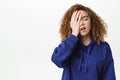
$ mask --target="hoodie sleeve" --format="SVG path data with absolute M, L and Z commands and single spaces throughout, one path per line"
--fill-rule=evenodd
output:
M 107 55 L 105 63 L 103 70 L 103 79 L 101 80 L 116 80 L 115 71 L 114 66 L 114 62 L 111 50 L 109 44 L 106 46 L 108 46 L 107 49 Z
M 67 38 L 60 44 L 59 45 L 59 46 L 55 48 L 53 53 L 51 59 L 58 67 L 62 68 L 66 66 L 68 62 L 70 57 L 72 54 L 72 52 L 74 48 L 76 43 L 77 43 L 78 39 L 79 38 L 71 34 L 68 38 Z

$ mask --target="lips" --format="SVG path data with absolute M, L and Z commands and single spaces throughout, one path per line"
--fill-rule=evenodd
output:
M 84 27 L 80 28 L 80 31 L 85 31 L 85 29 L 87 28 Z

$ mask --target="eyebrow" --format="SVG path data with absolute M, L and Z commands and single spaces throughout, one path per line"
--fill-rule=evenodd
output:
M 87 18 L 90 16 L 84 16 L 82 18 L 88 17 Z

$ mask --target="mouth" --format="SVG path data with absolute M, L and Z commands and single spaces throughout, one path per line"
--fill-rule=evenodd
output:
M 85 31 L 85 29 L 87 28 L 83 27 L 79 30 L 81 31 Z

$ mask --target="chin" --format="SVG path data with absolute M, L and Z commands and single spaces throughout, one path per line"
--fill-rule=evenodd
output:
M 83 37 L 89 35 L 86 33 L 80 33 L 80 36 Z
M 86 36 L 88 34 L 82 33 L 79 34 L 82 36 Z

